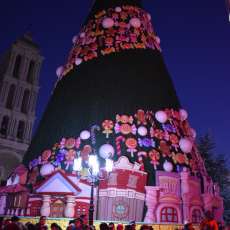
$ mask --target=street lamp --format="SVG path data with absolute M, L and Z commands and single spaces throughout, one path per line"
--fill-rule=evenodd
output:
M 94 189 L 95 183 L 99 181 L 99 180 L 103 180 L 107 178 L 106 177 L 101 175 L 101 172 L 104 170 L 108 176 L 112 171 L 113 169 L 113 161 L 110 159 L 105 159 L 105 167 L 101 167 L 97 155 L 93 154 L 89 156 L 88 163 L 88 178 L 91 184 L 90 202 L 89 211 L 89 225 L 92 226 L 93 224 L 94 204 Z M 82 159 L 83 158 L 79 157 L 74 160 L 74 162 L 73 169 L 79 173 L 82 169 Z

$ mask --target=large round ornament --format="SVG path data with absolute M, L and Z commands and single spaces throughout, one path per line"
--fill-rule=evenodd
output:
M 77 41 L 78 36 L 76 34 L 72 39 L 72 42 L 74 45 Z
M 52 164 L 48 163 L 44 165 L 43 165 L 40 170 L 40 174 L 43 176 L 46 176 L 52 173 L 55 169 L 55 168 Z
M 115 152 L 115 151 L 113 146 L 109 144 L 106 144 L 102 145 L 99 149 L 99 153 L 100 157 L 104 158 L 102 159 L 108 159 L 106 158 L 113 157 Z
M 186 110 L 182 109 L 180 109 L 180 112 L 179 110 L 181 120 L 184 121 L 188 118 L 188 114 Z
M 90 138 L 90 132 L 86 130 L 85 130 L 80 133 L 80 137 L 82 140 L 86 140 Z
M 119 13 L 120 12 L 122 11 L 121 7 L 115 7 L 115 12 Z
M 103 19 L 102 24 L 103 28 L 107 29 L 113 27 L 114 23 L 114 20 L 112 18 L 106 17 L 108 18 Z
M 141 22 L 139 18 L 132 18 L 133 19 L 130 19 L 129 23 L 131 23 L 129 24 L 135 28 L 139 28 L 141 26 Z
M 157 113 L 156 111 L 155 117 L 157 121 L 161 123 L 165 123 L 167 120 L 168 119 L 167 114 L 163 111 L 158 111 Z
M 141 136 L 146 136 L 148 131 L 147 132 L 147 128 L 143 126 L 140 126 L 137 131 L 139 132 L 137 133 Z
M 59 66 L 56 71 L 56 75 L 59 77 L 61 77 L 62 74 L 64 70 L 64 67 L 63 66 Z
M 81 64 L 82 63 L 82 59 L 80 58 L 76 58 L 75 61 L 75 63 L 77 66 Z
M 163 165 L 164 170 L 167 172 L 172 172 L 173 170 L 173 164 L 171 162 L 167 161 L 165 161 Z
M 190 153 L 192 151 L 192 147 L 193 147 L 192 143 L 189 139 L 185 138 L 182 138 L 181 140 L 180 138 L 179 145 L 181 149 L 184 153 Z

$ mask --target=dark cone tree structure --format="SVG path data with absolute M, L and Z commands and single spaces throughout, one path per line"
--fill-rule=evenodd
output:
M 23 167 L 15 170 L 15 175 L 25 175 L 23 187 L 18 186 L 16 191 L 28 191 L 28 184 L 32 189 L 29 194 L 27 207 L 22 207 L 30 216 L 33 211 L 33 204 L 37 208 L 34 196 L 38 198 L 41 205 L 41 215 L 52 216 L 54 202 L 59 195 L 58 205 L 63 204 L 64 213 L 58 215 L 73 218 L 79 216 L 78 210 L 87 210 L 86 206 L 90 204 L 90 220 L 93 220 L 93 189 L 89 203 L 89 189 L 87 185 L 90 174 L 90 155 L 97 156 L 100 163 L 100 176 L 106 175 L 105 164 L 110 159 L 114 161 L 114 167 L 109 177 L 99 183 L 97 204 L 99 208 L 95 209 L 100 220 L 137 221 L 182 223 L 186 220 L 199 223 L 203 210 L 215 210 L 215 216 L 221 221 L 223 210 L 223 203 L 218 190 L 218 186 L 214 184 L 207 174 L 203 161 L 195 146 L 195 131 L 191 128 L 187 119 L 188 115 L 186 111 L 182 109 L 161 53 L 160 40 L 156 35 L 151 23 L 151 16 L 142 7 L 141 0 L 96 0 L 86 21 L 79 34 L 73 38 L 73 45 L 66 64 L 57 69 L 58 80 L 54 91 L 30 146 L 23 160 L 27 168 Z M 8 214 L 16 211 L 20 207 L 11 207 L 13 201 L 3 208 Z M 15 176 L 11 176 L 8 188 L 4 188 L 1 192 L 11 192 Z M 143 213 L 145 203 L 147 212 Z

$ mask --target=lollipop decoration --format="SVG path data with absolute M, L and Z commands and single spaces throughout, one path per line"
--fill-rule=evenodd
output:
M 159 165 L 160 153 L 154 149 L 149 152 L 149 156 L 151 160 L 151 164 L 153 164 L 155 170 L 157 170 L 157 165 Z
M 125 143 L 128 148 L 128 150 L 127 151 L 131 153 L 131 157 L 134 157 L 134 152 L 137 152 L 136 146 L 137 148 L 137 143 L 136 139 L 132 138 L 128 138 Z
M 146 115 L 144 111 L 144 110 L 139 109 L 135 115 L 136 120 L 137 118 L 137 122 L 140 126 L 140 124 L 146 125 L 147 123 L 146 119 Z
M 109 120 L 105 120 L 102 124 L 103 129 L 104 128 L 103 132 L 106 136 L 106 138 L 109 138 L 109 135 L 113 133 L 112 129 L 113 129 L 114 126 L 113 121 Z
M 124 124 L 127 123 L 132 124 L 133 122 L 133 117 L 132 116 L 122 115 L 116 115 L 116 121 Z
M 124 142 L 125 142 L 125 138 L 123 136 L 119 136 L 117 137 L 116 138 L 116 145 L 117 155 L 120 156 L 121 154 L 121 143 Z

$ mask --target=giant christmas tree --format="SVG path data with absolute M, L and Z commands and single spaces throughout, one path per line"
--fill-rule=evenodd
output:
M 90 155 L 97 155 L 103 167 L 107 158 L 114 159 L 116 167 L 110 178 L 99 185 L 98 214 L 99 219 L 116 220 L 127 220 L 134 219 L 141 221 L 143 215 L 145 222 L 181 222 L 188 220 L 195 222 L 199 221 L 204 210 L 212 209 L 220 220 L 223 207 L 222 201 L 218 194 L 218 186 L 214 185 L 208 176 L 201 158 L 194 144 L 195 132 L 189 125 L 187 118 L 187 112 L 181 108 L 173 85 L 163 60 L 160 45 L 160 40 L 156 35 L 151 23 L 151 16 L 142 7 L 141 0 L 96 0 L 86 21 L 79 34 L 73 38 L 73 46 L 66 64 L 57 69 L 58 82 L 28 151 L 24 158 L 24 163 L 29 167 L 27 183 L 32 185 L 37 194 L 51 194 L 50 203 L 54 197 L 65 193 L 60 190 L 45 190 L 44 186 L 39 187 L 41 182 L 48 185 L 51 181 L 52 176 L 60 172 L 72 189 L 69 193 L 78 194 L 74 191 L 73 178 L 76 173 L 74 167 L 74 160 L 81 157 L 83 166 L 78 178 L 77 185 L 82 189 L 79 183 L 87 177 L 88 160 Z M 71 215 L 64 213 L 69 217 L 77 216 L 77 207 Z M 43 196 L 43 212 L 48 201 Z M 109 191 L 113 191 L 115 195 L 109 195 Z M 132 198 L 127 193 L 135 193 Z M 145 202 L 147 212 L 143 212 Z M 137 209 L 136 213 L 132 213 L 131 209 Z M 122 170 L 127 170 L 126 176 Z M 107 209 L 109 214 L 102 211 Z

